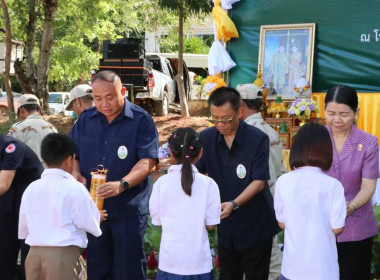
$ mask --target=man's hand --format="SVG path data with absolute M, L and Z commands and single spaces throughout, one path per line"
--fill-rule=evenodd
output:
M 100 214 L 100 223 L 104 221 L 106 221 L 106 220 L 108 216 L 107 211 L 105 210 L 99 210 Z
M 225 202 L 221 204 L 221 211 L 222 209 L 221 215 L 221 219 L 223 219 L 229 217 L 233 210 L 233 204 L 230 202 Z
M 112 182 L 108 182 L 99 186 L 97 190 L 97 195 L 103 198 L 104 199 L 116 196 L 123 192 L 120 181 L 110 181 Z

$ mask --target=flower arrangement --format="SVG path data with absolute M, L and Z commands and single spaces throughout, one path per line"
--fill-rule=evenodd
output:
M 205 92 L 209 95 L 216 89 L 222 87 L 227 86 L 227 85 L 223 79 L 221 73 L 216 75 L 211 75 L 206 78 L 204 82 L 204 86 Z
M 295 115 L 298 119 L 302 121 L 310 119 L 312 111 L 316 113 L 319 112 L 319 108 L 317 104 L 314 100 L 307 98 L 299 98 L 294 101 L 290 106 L 288 110 L 288 114 L 291 115 Z
M 170 152 L 169 143 L 167 142 L 165 143 L 161 146 L 159 148 L 159 156 L 158 154 L 159 159 L 162 159 L 170 157 Z
M 282 99 L 282 97 L 281 95 L 277 95 L 276 99 L 273 103 L 272 101 L 271 104 L 267 111 L 270 114 L 276 114 L 276 118 L 280 118 L 282 112 L 286 112 L 287 110 L 287 109 Z

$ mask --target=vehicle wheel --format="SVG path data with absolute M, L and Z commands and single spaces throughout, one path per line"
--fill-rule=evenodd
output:
M 163 100 L 155 101 L 154 104 L 154 111 L 157 117 L 158 116 L 164 116 L 168 115 L 169 111 L 169 102 L 168 95 L 165 91 L 163 95 Z

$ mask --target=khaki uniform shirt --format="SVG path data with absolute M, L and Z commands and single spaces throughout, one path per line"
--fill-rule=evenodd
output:
M 42 163 L 41 153 L 40 148 L 42 140 L 47 134 L 52 133 L 57 133 L 57 129 L 50 123 L 44 120 L 41 115 L 37 113 L 29 116 L 25 120 L 16 123 L 12 126 L 8 132 L 7 136 L 12 136 L 24 142 L 36 153 Z
M 263 120 L 260 113 L 255 113 L 246 118 L 245 121 L 246 123 L 255 127 L 259 129 L 268 135 L 270 142 L 269 166 L 270 174 L 270 179 L 268 182 L 269 188 L 273 186 L 279 176 L 286 172 L 285 168 L 282 162 L 282 144 L 279 137 L 278 133 L 268 124 Z M 272 192 L 272 187 L 271 190 Z

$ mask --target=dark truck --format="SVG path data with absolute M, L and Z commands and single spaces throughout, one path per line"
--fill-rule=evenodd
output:
M 179 96 L 177 83 L 174 78 L 178 71 L 178 58 L 165 58 L 159 55 L 146 55 L 140 39 L 128 38 L 118 40 L 115 44 L 108 41 L 103 41 L 103 57 L 100 61 L 99 70 L 110 70 L 116 72 L 120 77 L 123 85 L 127 88 L 129 100 L 143 107 L 149 112 L 159 116 L 167 115 L 170 109 L 179 109 Z M 186 95 L 188 96 L 190 91 L 189 76 L 188 70 L 184 62 L 184 79 Z

